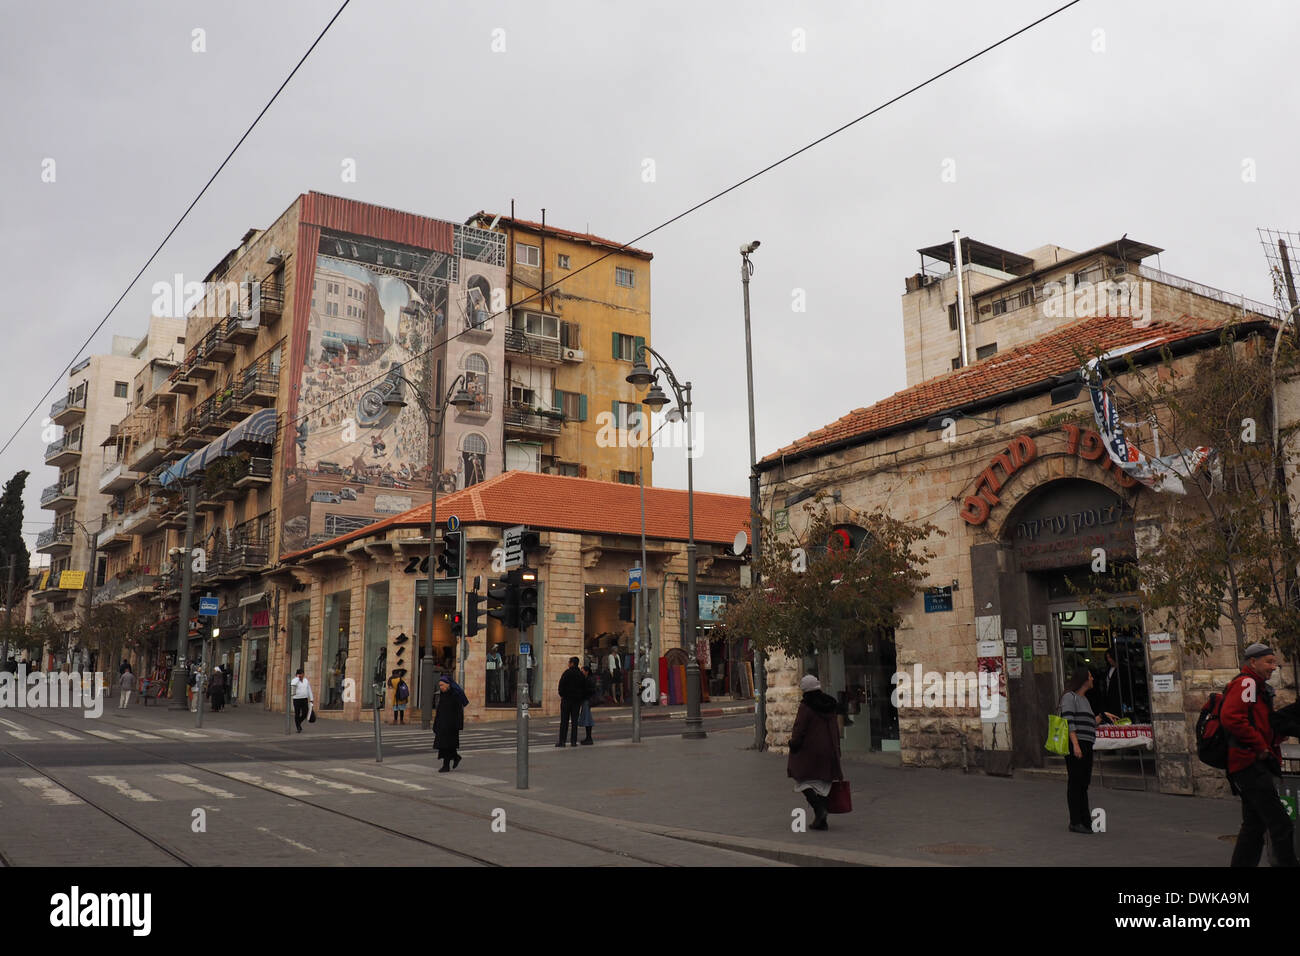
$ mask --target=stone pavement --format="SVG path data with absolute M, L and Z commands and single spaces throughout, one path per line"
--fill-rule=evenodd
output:
M 462 765 L 464 770 L 512 782 L 481 789 L 505 803 L 541 804 L 606 821 L 619 819 L 625 827 L 753 853 L 784 862 L 916 866 L 938 865 L 1202 866 L 1221 867 L 1227 864 L 1240 819 L 1238 802 L 1107 789 L 1092 786 L 1092 806 L 1107 811 L 1107 833 L 1083 835 L 1068 832 L 1064 781 L 988 777 L 957 772 L 887 766 L 875 761 L 845 764 L 854 792 L 854 813 L 831 817 L 829 832 L 791 832 L 792 810 L 808 807 L 785 774 L 785 756 L 746 750 L 753 734 L 745 729 L 712 733 L 706 740 L 685 740 L 676 736 L 647 738 L 639 745 L 619 741 L 591 747 L 534 749 L 527 792 L 513 789 L 513 760 L 489 754 Z

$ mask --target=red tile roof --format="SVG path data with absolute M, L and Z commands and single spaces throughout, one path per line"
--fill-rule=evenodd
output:
M 1155 320 L 1144 327 L 1135 327 L 1132 318 L 1101 316 L 1078 321 L 1021 346 L 1013 348 L 970 366 L 921 382 L 866 408 L 859 408 L 761 459 L 760 465 L 787 457 L 798 456 L 851 439 L 868 440 L 871 436 L 909 424 L 920 426 L 931 416 L 997 397 L 1078 369 L 1080 364 L 1074 349 L 1081 349 L 1085 356 L 1151 340 L 1153 348 L 1221 329 L 1223 322 L 1186 316 L 1173 320 Z
M 530 529 L 640 536 L 641 525 L 640 488 L 633 485 L 512 470 L 460 491 L 438 497 L 438 524 L 444 528 L 447 516 L 457 515 L 465 525 L 484 524 L 507 526 L 525 523 Z M 738 531 L 749 529 L 750 505 L 748 497 L 695 492 L 695 537 L 698 542 L 730 544 Z M 687 492 L 677 489 L 646 487 L 645 492 L 646 538 L 687 541 Z M 321 544 L 282 556 L 281 561 L 289 561 L 398 527 L 428 527 L 431 506 L 427 503 Z
M 537 222 L 489 213 L 482 210 L 470 217 L 468 221 L 483 220 L 490 222 L 494 219 L 499 219 L 499 224 L 512 225 L 519 229 L 563 237 L 604 247 L 650 261 L 654 256 L 650 252 L 629 246 L 625 248 L 618 242 L 587 233 L 581 233 L 556 227 L 549 224 L 543 225 Z

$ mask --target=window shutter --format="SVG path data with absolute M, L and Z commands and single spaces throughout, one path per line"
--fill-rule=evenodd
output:
M 645 345 L 645 338 L 642 336 L 636 336 L 634 340 L 634 346 L 633 361 L 635 362 L 640 354 L 639 350 Z
M 557 389 L 552 388 L 552 408 L 559 410 L 563 413 L 564 405 L 562 398 L 562 393 Z
M 581 394 L 579 400 L 579 421 L 587 421 L 587 394 Z
M 612 354 L 614 359 L 620 359 L 620 334 L 615 331 L 612 335 Z

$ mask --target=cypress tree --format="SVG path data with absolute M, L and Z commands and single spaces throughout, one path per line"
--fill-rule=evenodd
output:
M 29 472 L 23 470 L 15 474 L 5 485 L 0 500 L 0 600 L 3 596 L 8 577 L 8 566 L 11 559 L 14 563 L 14 590 L 13 599 L 15 604 L 28 587 L 30 554 L 22 535 L 24 512 L 22 497 Z

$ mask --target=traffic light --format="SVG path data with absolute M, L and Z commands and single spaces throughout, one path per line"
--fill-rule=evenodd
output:
M 619 595 L 619 608 L 618 619 L 621 621 L 634 621 L 634 616 L 633 611 L 635 596 L 633 592 L 628 591 Z
M 458 639 L 461 638 L 463 621 L 461 612 L 457 611 L 452 613 L 451 624 L 451 633 L 453 637 Z
M 461 555 L 463 532 L 446 532 L 443 537 L 444 547 L 438 559 L 438 569 L 443 571 L 448 579 L 458 579 L 460 575 Z
M 538 595 L 537 574 L 534 569 L 522 568 L 518 572 L 520 582 L 518 596 L 518 625 L 521 630 L 534 626 L 538 619 Z
M 480 607 L 483 601 L 483 596 L 476 591 L 466 592 L 465 629 L 466 636 L 471 637 L 475 636 L 481 628 L 486 626 L 486 622 L 480 619 L 481 612 Z
M 488 599 L 501 602 L 497 607 L 488 609 L 488 616 L 501 621 L 507 628 L 516 629 L 519 625 L 519 590 L 515 571 L 511 571 L 494 586 L 490 586 L 488 590 Z

